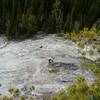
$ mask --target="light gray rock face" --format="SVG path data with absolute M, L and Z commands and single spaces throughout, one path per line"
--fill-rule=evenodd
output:
M 34 93 L 39 94 L 47 93 L 56 92 L 61 89 L 65 89 L 66 87 L 67 86 L 75 81 L 79 75 L 83 74 L 88 82 L 92 82 L 95 78 L 92 72 L 82 66 L 82 61 L 83 60 L 79 59 L 80 55 L 78 52 L 79 48 L 78 48 L 77 44 L 74 43 L 70 41 L 66 41 L 62 38 L 61 37 L 57 37 L 54 35 L 47 35 L 49 36 L 42 37 L 39 39 L 29 39 L 24 41 L 18 42 L 10 41 L 10 43 L 9 44 L 5 43 L 6 42 L 2 40 L 2 36 L 0 39 L 0 84 L 2 84 L 2 87 L 0 88 L 0 92 L 5 92 L 6 89 L 12 87 L 19 87 L 28 86 L 32 84 L 34 85 L 36 89 L 35 89 Z M 51 63 L 50 64 L 49 59 L 53 59 L 53 62 Z

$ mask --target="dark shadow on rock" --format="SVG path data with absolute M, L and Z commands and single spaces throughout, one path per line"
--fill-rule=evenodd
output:
M 79 66 L 78 66 L 73 63 L 69 63 L 57 62 L 52 61 L 54 60 L 49 59 L 48 62 L 48 66 L 46 67 L 51 68 L 64 68 L 66 70 L 75 70 L 79 69 Z

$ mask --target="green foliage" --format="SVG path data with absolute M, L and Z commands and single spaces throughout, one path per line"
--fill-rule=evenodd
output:
M 70 33 L 65 33 L 64 38 L 67 39 L 74 41 L 72 42 L 76 42 L 80 41 L 80 36 L 74 32 Z
M 51 97 L 51 99 L 49 98 L 51 100 L 99 100 L 100 98 L 100 85 L 99 80 L 94 81 L 92 84 L 87 84 L 87 82 L 83 76 L 80 76 L 76 81 L 76 82 L 69 86 L 66 90 L 62 90 L 58 92 L 59 93 Z M 15 100 L 16 94 L 17 93 L 19 93 L 19 89 L 14 88 L 9 90 L 11 94 L 14 93 L 14 98 L 12 94 L 12 96 L 0 96 L 0 100 Z M 20 95 L 18 97 L 20 98 L 17 100 L 27 100 L 25 95 L 22 95 L 20 91 Z M 30 96 L 28 100 L 34 100 L 34 97 L 32 96 Z
M 67 96 L 65 91 L 60 91 L 58 94 L 57 100 L 67 100 Z
M 97 29 L 93 27 L 94 28 L 88 29 L 90 28 L 82 28 L 84 29 L 78 32 L 79 33 L 75 32 L 69 33 L 68 32 L 64 34 L 65 39 L 69 39 L 75 42 L 79 42 L 79 46 L 82 48 L 85 46 L 83 45 L 87 43 L 88 44 L 92 43 L 94 38 L 98 35 L 99 30 L 97 30 Z M 97 45 L 93 44 L 94 48 L 95 48 L 95 46 Z
M 95 62 L 87 63 L 84 59 L 83 64 L 84 66 L 92 70 L 95 75 L 100 82 L 100 72 L 98 64 L 97 66 Z
M 28 99 L 30 100 L 34 100 L 34 97 L 32 96 Z
M 88 85 L 84 77 L 82 76 L 81 76 L 77 79 L 76 83 L 73 84 L 68 87 L 67 91 L 64 91 L 64 90 L 60 92 L 59 92 L 57 96 L 53 96 L 51 100 L 99 100 L 100 98 L 100 83 L 99 85 L 98 81 L 96 81 L 93 83 L 94 84 Z
M 82 75 L 77 81 L 77 91 L 79 91 L 81 93 L 87 94 L 88 88 L 89 88 L 84 77 Z
M 26 98 L 23 94 L 20 98 L 22 100 L 26 100 Z
M 30 86 L 29 89 L 31 91 L 35 90 L 35 87 L 34 86 Z
M 20 96 L 20 90 L 17 88 L 11 88 L 7 91 L 11 92 L 9 93 L 18 97 Z
M 8 90 L 10 94 L 9 96 L 4 95 L 0 95 L 0 100 L 34 100 L 34 96 L 33 95 L 27 96 L 19 89 L 17 88 L 11 88 Z M 28 89 L 30 90 L 28 92 L 32 93 L 31 92 L 36 88 L 34 86 L 30 86 Z
M 99 82 L 95 82 L 89 87 L 91 87 L 90 91 L 93 99 L 95 100 L 99 100 L 100 98 L 100 83 Z
M 84 49 L 85 45 L 85 43 L 83 42 L 79 42 L 79 44 L 78 44 L 80 48 Z
M 93 56 L 94 55 L 94 51 L 95 50 L 91 49 L 89 51 L 90 56 Z
M 99 3 L 100 5 L 100 0 L 79 0 L 81 1 L 75 0 L 35 0 L 1 0 L 0 3 L 0 33 L 2 33 L 2 32 L 8 36 L 9 37 L 15 38 L 19 38 L 23 36 L 27 37 L 33 35 L 38 31 L 45 31 L 49 33 L 52 33 L 57 32 L 57 33 L 65 31 L 72 32 L 72 31 L 77 32 L 81 29 L 86 26 L 89 27 L 95 26 L 98 30 L 100 29 L 100 25 L 99 16 L 100 10 Z M 93 36 L 94 33 L 93 33 L 88 36 Z M 76 40 L 76 39 L 77 38 L 73 39 Z
M 86 52 L 84 50 L 82 53 L 83 58 L 84 57 L 86 56 Z

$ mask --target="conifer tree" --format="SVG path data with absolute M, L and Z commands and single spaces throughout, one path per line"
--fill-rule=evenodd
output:
M 34 35 L 37 31 L 41 31 L 41 30 L 45 31 L 45 29 L 47 33 L 58 33 L 62 30 L 70 32 L 74 30 L 75 31 L 77 31 L 83 28 L 84 27 L 88 27 L 90 28 L 98 21 L 96 20 L 100 20 L 100 0 L 0 0 L 0 33 L 3 33 L 14 38 L 18 38 L 23 35 L 27 35 L 26 36 L 31 34 Z M 28 20 L 31 19 L 31 21 Z M 31 7 L 31 12 L 30 10 Z M 31 16 L 30 18 L 28 17 Z M 29 27 L 30 25 L 30 29 Z M 34 31 L 35 29 L 35 33 Z M 27 22 L 28 21 L 30 22 Z

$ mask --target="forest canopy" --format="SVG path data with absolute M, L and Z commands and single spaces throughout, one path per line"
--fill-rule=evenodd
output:
M 91 28 L 94 24 L 96 24 L 100 23 L 100 0 L 0 0 L 0 33 L 3 34 L 7 35 L 10 39 L 10 37 L 15 38 L 26 37 L 31 36 L 35 34 L 39 31 L 43 31 L 47 33 L 55 33 L 66 32 L 77 31 L 83 28 L 83 27 L 87 27 Z

